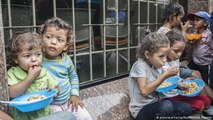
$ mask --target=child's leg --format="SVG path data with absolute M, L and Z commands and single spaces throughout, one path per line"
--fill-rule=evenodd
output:
M 211 100 L 206 96 L 200 95 L 198 95 L 193 98 L 196 98 L 198 100 L 199 100 L 203 101 L 204 105 L 204 109 L 208 108 L 211 104 Z
M 0 120 L 13 120 L 11 117 L 2 111 L 0 111 Z
M 55 112 L 64 111 L 62 106 L 60 105 L 52 105 L 51 103 L 50 108 L 50 112 L 53 113 Z
M 153 120 L 158 118 L 159 116 L 156 115 L 164 113 L 171 114 L 173 111 L 172 103 L 168 100 L 161 100 L 163 101 L 158 101 L 151 104 L 146 105 L 139 111 L 137 115 L 136 120 Z
M 213 91 L 209 86 L 205 84 L 204 89 L 206 93 L 204 93 L 208 95 L 207 96 L 211 99 L 209 100 L 213 101 Z
M 204 81 L 208 86 L 209 71 L 209 65 L 201 66 L 199 64 L 198 68 L 199 66 L 199 70 Z
M 213 61 L 212 61 L 210 69 L 210 75 L 209 73 L 210 83 L 210 88 L 213 89 Z
M 208 80 L 209 74 L 208 73 L 209 71 L 208 70 L 209 66 L 208 65 L 202 66 L 195 64 L 193 60 L 191 60 L 188 65 L 188 66 L 190 69 L 199 71 L 201 75 L 203 80 L 204 80 L 206 84 L 208 84 Z
M 90 115 L 85 108 L 80 108 L 82 107 L 78 106 L 78 111 L 74 110 L 73 112 L 72 110 L 72 106 L 68 106 L 68 102 L 64 103 L 66 104 L 60 105 L 60 108 L 56 107 L 55 108 L 56 111 L 61 109 L 63 111 L 67 111 L 72 113 L 72 115 L 73 113 L 76 118 L 76 120 L 92 120 L 91 116 Z
M 173 107 L 175 112 L 170 116 L 190 116 L 192 113 L 192 107 L 187 103 L 179 101 L 173 100 L 171 100 L 171 101 L 173 105 Z
M 71 112 L 75 115 L 76 119 L 77 120 L 92 120 L 91 116 L 90 115 L 86 109 L 84 108 L 80 108 L 82 107 L 78 106 L 78 111 L 73 110 L 75 111 Z M 72 108 L 68 109 L 71 110 L 71 109 Z
M 191 97 L 177 96 L 169 99 L 174 100 L 176 100 L 188 103 L 192 108 L 193 111 L 196 112 L 204 109 L 204 107 L 208 105 L 210 103 L 210 99 L 209 101 L 208 97 L 204 96 L 198 95 L 199 96 Z
M 162 117 L 180 116 L 187 116 L 191 114 L 191 108 L 188 104 L 180 102 L 179 101 L 173 102 L 170 100 L 161 100 L 163 101 L 154 102 L 156 103 L 149 104 L 143 107 L 139 112 L 136 118 L 136 120 L 150 120 L 159 119 L 163 119 Z M 182 105 L 180 107 L 180 104 L 184 104 Z M 174 108 L 175 107 L 177 108 Z
M 69 113 L 71 112 L 63 111 L 59 111 L 61 112 L 55 112 L 50 114 L 46 116 L 40 117 L 42 118 L 35 119 L 38 120 L 76 120 L 76 119 L 73 114 Z

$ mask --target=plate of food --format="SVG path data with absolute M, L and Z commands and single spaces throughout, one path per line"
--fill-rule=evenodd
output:
M 185 84 L 187 89 L 182 90 L 178 90 L 179 95 L 183 96 L 192 97 L 196 96 L 200 93 L 203 88 L 204 88 L 205 84 L 203 80 L 195 79 L 193 80 L 187 80 L 183 82 L 184 86 Z
M 38 110 L 45 107 L 51 103 L 53 99 L 54 95 L 55 96 L 57 92 L 57 90 L 40 90 L 42 91 L 28 93 L 13 99 L 9 102 L 8 102 L 10 106 L 16 107 L 19 110 L 23 112 L 29 112 L 33 111 Z
M 181 79 L 177 76 L 174 76 L 170 77 L 164 80 L 159 86 L 156 90 L 157 92 L 161 92 L 164 93 L 169 91 L 177 87 L 177 85 L 180 80 Z

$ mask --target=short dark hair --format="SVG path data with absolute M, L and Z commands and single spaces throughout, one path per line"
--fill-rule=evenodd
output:
M 179 3 L 175 2 L 174 3 L 170 3 L 165 7 L 162 17 L 162 22 L 165 22 L 170 21 L 172 14 L 173 16 L 177 16 L 183 14 L 184 14 L 184 9 L 183 8 Z

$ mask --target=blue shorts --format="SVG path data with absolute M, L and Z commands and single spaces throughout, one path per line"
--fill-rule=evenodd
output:
M 179 68 L 180 72 L 180 77 L 182 78 L 186 78 L 190 77 L 193 71 L 187 67 L 186 67 L 182 65 L 181 64 Z

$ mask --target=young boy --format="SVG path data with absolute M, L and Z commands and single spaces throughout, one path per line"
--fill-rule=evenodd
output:
M 193 47 L 192 60 L 189 62 L 188 67 L 191 69 L 196 70 L 200 72 L 202 77 L 206 84 L 208 84 L 209 70 L 209 66 L 211 63 L 213 59 L 212 52 L 213 54 L 213 41 L 212 37 L 213 37 L 211 32 L 208 28 L 209 24 L 210 16 L 207 12 L 202 11 L 198 11 L 200 12 L 192 13 L 188 14 L 188 19 L 193 21 L 193 27 L 197 30 L 196 33 L 201 34 L 202 34 L 202 36 L 201 40 L 197 40 L 193 45 Z

